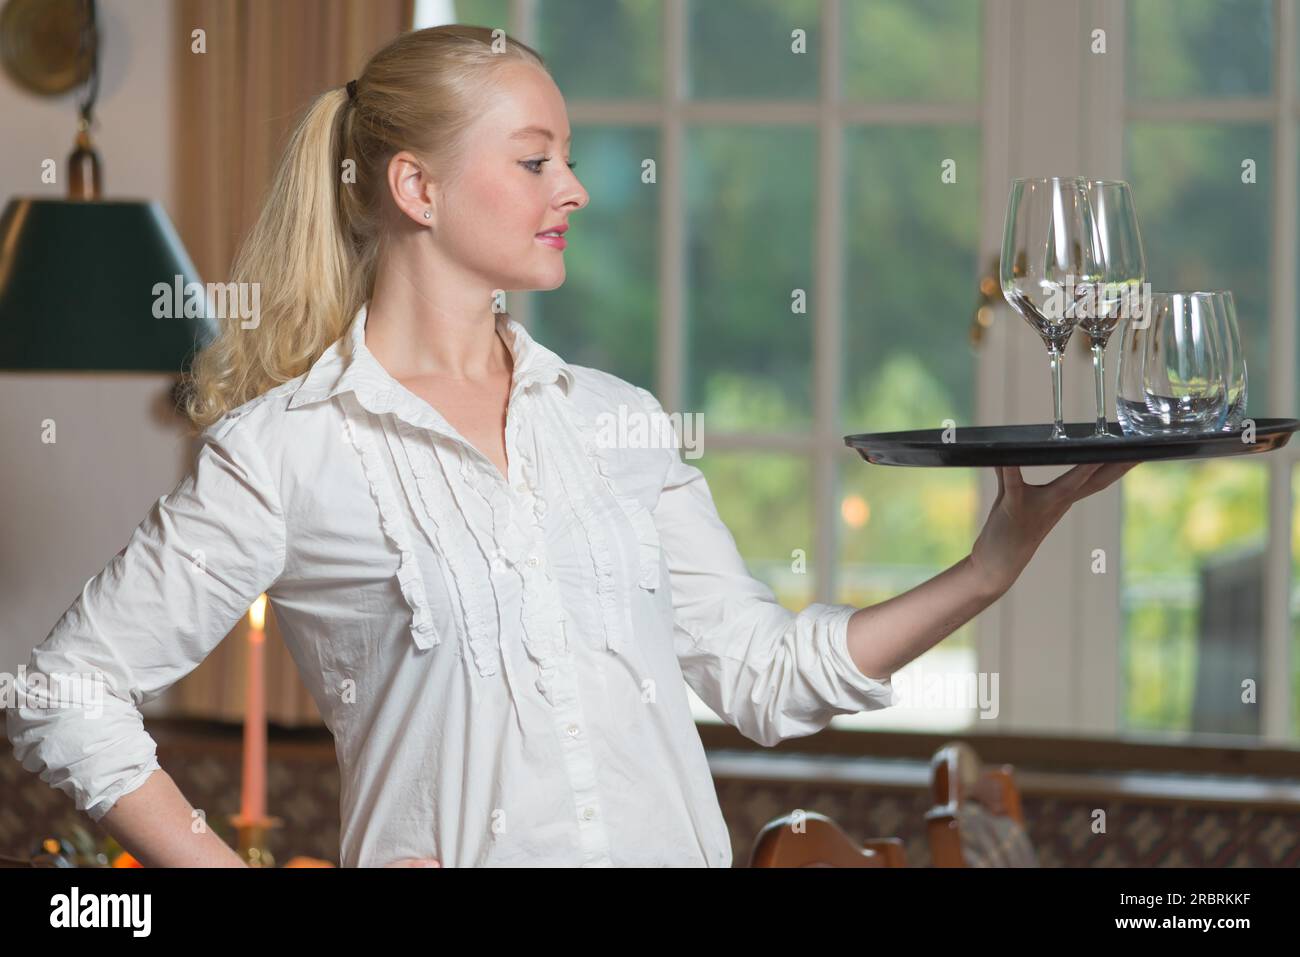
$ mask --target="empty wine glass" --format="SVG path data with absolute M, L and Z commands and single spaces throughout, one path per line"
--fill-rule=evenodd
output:
M 1228 411 L 1224 429 L 1230 431 L 1238 429 L 1244 417 L 1247 397 L 1247 377 L 1246 362 L 1239 330 L 1233 293 L 1229 290 L 1213 290 L 1207 292 L 1220 319 L 1221 343 L 1227 354 L 1225 361 L 1225 373 L 1227 377 Z
M 1001 289 L 1008 303 L 1039 333 L 1049 351 L 1054 409 L 1053 439 L 1067 439 L 1062 420 L 1061 391 L 1061 356 L 1077 321 L 1077 307 L 1098 278 L 1097 235 L 1085 180 L 1079 177 L 1047 177 L 1014 179 L 1008 202 L 1000 264 Z
M 1078 325 L 1089 337 L 1093 359 L 1096 411 L 1095 437 L 1108 437 L 1104 383 L 1104 353 L 1109 337 L 1121 318 L 1137 314 L 1141 307 L 1141 293 L 1146 276 L 1146 266 L 1131 188 L 1127 182 L 1115 180 L 1087 180 L 1087 191 L 1096 228 L 1098 277 L 1085 306 L 1078 309 Z
M 1125 320 L 1122 330 L 1116 389 L 1117 418 L 1125 434 L 1148 436 L 1192 434 L 1222 430 L 1228 413 L 1226 351 L 1222 344 L 1221 317 L 1216 313 L 1213 296 L 1203 292 L 1152 293 L 1149 314 Z

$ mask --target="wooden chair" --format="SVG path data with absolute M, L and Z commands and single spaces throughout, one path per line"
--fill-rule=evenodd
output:
M 986 767 L 969 744 L 954 742 L 941 747 L 931 760 L 933 807 L 924 815 L 933 867 L 997 866 L 1038 866 L 1026 833 L 1022 804 L 1011 766 Z
M 819 813 L 798 811 L 773 820 L 763 827 L 756 839 L 751 854 L 749 867 L 906 867 L 903 843 L 899 838 L 871 838 L 859 845 L 829 818 Z

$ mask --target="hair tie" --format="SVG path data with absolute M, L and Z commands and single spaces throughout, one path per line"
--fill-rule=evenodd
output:
M 356 97 L 356 80 L 352 79 L 346 85 L 346 87 L 349 99 L 354 101 Z

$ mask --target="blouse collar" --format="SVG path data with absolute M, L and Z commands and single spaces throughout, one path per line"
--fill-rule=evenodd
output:
M 439 413 L 425 401 L 412 394 L 384 368 L 365 345 L 365 331 L 368 303 L 363 303 L 354 316 L 346 333 L 330 346 L 313 365 L 289 402 L 288 409 L 330 398 L 344 392 L 352 392 L 363 407 L 374 413 L 393 411 L 405 413 L 403 417 L 419 425 L 454 432 Z M 560 357 L 533 339 L 519 322 L 504 314 L 496 314 L 496 325 L 513 356 L 511 396 L 534 384 L 560 384 L 563 396 L 571 395 L 575 374 Z

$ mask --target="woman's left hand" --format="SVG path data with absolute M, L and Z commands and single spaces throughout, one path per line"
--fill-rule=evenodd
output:
M 1107 487 L 1139 463 L 1134 461 L 1078 465 L 1044 485 L 1025 484 L 1019 466 L 997 467 L 998 493 L 984 526 L 971 550 L 971 561 L 993 594 L 1001 596 L 1015 582 L 1045 537 L 1074 503 Z

